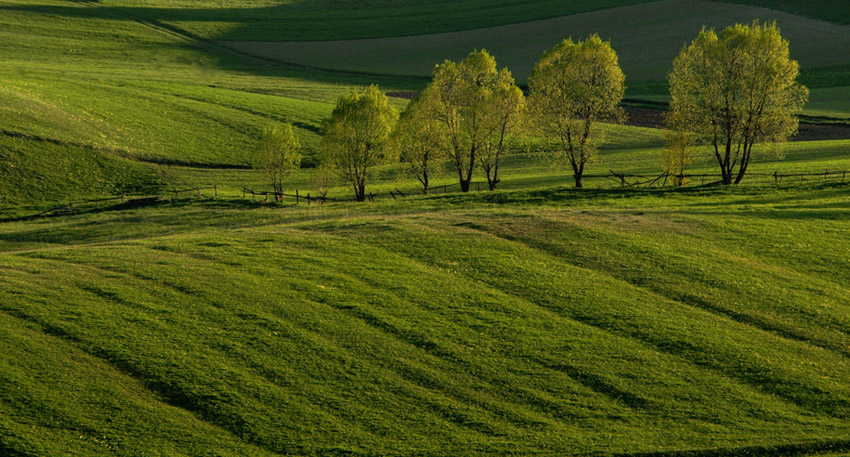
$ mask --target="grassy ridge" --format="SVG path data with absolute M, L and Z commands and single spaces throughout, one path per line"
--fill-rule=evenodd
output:
M 611 2 L 466 2 L 360 3 L 352 11 L 322 0 L 289 4 L 224 0 L 214 3 L 183 0 L 103 0 L 102 5 L 48 0 L 0 0 L 0 58 L 3 62 L 0 113 L 0 194 L 15 203 L 110 193 L 155 191 L 158 186 L 218 185 L 220 199 L 103 209 L 73 216 L 0 222 L 0 421 L 0 454 L 7 455 L 451 455 L 601 454 L 746 447 L 812 449 L 848 435 L 850 396 L 847 184 L 806 183 L 676 191 L 592 189 L 572 191 L 554 187 L 568 182 L 566 174 L 536 153 L 546 146 L 535 141 L 506 157 L 503 191 L 387 201 L 390 188 L 415 194 L 418 186 L 397 165 L 377 168 L 371 190 L 384 194 L 375 204 L 298 207 L 238 200 L 242 185 L 263 187 L 261 177 L 245 167 L 260 130 L 270 122 L 291 121 L 311 155 L 318 148 L 318 129 L 336 97 L 353 85 L 378 82 L 386 89 L 417 89 L 422 80 L 313 71 L 249 59 L 204 41 L 174 33 L 173 27 L 195 27 L 194 34 L 237 33 L 247 19 L 292 21 L 318 35 L 345 21 L 357 33 L 388 33 L 367 16 L 383 5 L 382 25 L 408 33 L 434 26 L 437 15 L 479 26 L 565 8 L 601 8 Z M 610 137 L 590 171 L 659 172 L 660 131 L 624 126 L 610 128 Z M 850 169 L 846 140 L 789 144 L 783 162 L 760 151 L 753 173 Z M 303 169 L 288 186 L 309 190 L 309 173 Z M 713 171 L 713 163 L 700 157 L 692 171 Z M 134 20 L 134 14 L 162 20 L 169 27 Z M 337 186 L 331 195 L 348 197 L 349 189 Z M 320 12 L 326 21 L 319 25 L 306 19 Z M 447 172 L 437 184 L 455 181 Z M 3 207 L 3 215 L 25 211 Z
M 521 81 L 525 80 L 542 53 L 565 38 L 571 36 L 577 39 L 595 33 L 612 42 L 627 78 L 634 81 L 664 80 L 673 60 L 684 44 L 692 40 L 703 26 L 721 28 L 737 23 L 748 23 L 756 19 L 764 21 L 776 20 L 784 35 L 792 43 L 792 55 L 806 69 L 847 65 L 846 53 L 850 50 L 848 27 L 781 12 L 739 5 L 697 1 L 671 0 L 637 5 L 545 20 L 451 33 L 379 39 L 321 42 L 270 42 L 240 41 L 229 44 L 241 50 L 284 61 L 320 68 L 352 70 L 382 74 L 430 75 L 434 65 L 446 59 L 458 60 L 474 49 L 486 48 Z M 658 22 L 658 16 L 664 16 L 666 21 Z
M 601 191 L 593 195 L 572 191 L 515 192 L 409 200 L 405 204 L 372 205 L 353 214 L 349 205 L 277 210 L 209 202 L 0 225 L 3 273 L 0 301 L 6 320 L 29 346 L 49 335 L 48 361 L 65 345 L 102 371 L 112 367 L 143 388 L 132 411 L 161 408 L 174 418 L 188 410 L 208 427 L 224 428 L 222 454 L 235 455 L 235 437 L 261 451 L 299 454 L 370 451 L 383 454 L 606 453 L 799 443 L 844 437 L 850 409 L 847 302 L 846 186 L 796 186 L 689 192 Z M 84 412 L 70 413 L 80 402 L 53 404 L 52 409 L 71 418 L 54 429 L 55 436 L 74 436 L 80 430 L 109 444 L 117 455 L 134 455 L 179 438 L 147 428 L 137 437 L 104 419 L 111 403 L 98 398 L 113 393 L 107 388 L 89 395 Z M 54 441 L 52 437 L 26 432 L 28 423 L 46 418 L 44 392 L 62 380 L 50 376 L 16 379 L 16 389 L 0 401 L 7 412 L 0 443 L 15 450 L 37 449 Z M 91 454 L 90 440 L 62 440 L 82 455 Z M 205 432 L 183 444 L 189 455 L 200 453 Z M 1 373 L 20 371 L 20 359 L 4 358 Z M 64 390 L 86 389 L 72 381 Z
M 78 145 L 57 144 L 40 140 L 22 139 L 0 135 L 0 205 L 65 201 L 76 199 L 94 198 L 105 195 L 158 193 L 165 184 L 160 174 L 143 164 L 121 157 L 110 151 L 103 151 Z
M 651 0 L 597 0 L 578 2 L 543 0 L 528 1 L 508 0 L 493 1 L 475 0 L 459 2 L 448 0 L 432 0 L 415 2 L 371 0 L 367 1 L 345 0 L 265 0 L 261 1 L 231 0 L 211 2 L 202 2 L 194 0 L 104 0 L 103 4 L 117 8 L 123 12 L 162 22 L 193 34 L 211 39 L 271 41 L 320 41 L 393 37 L 467 30 L 526 22 L 651 2 Z M 844 24 L 850 23 L 850 13 L 835 3 L 813 0 L 797 1 L 734 0 L 727 2 L 757 6 L 808 16 L 816 19 Z
M 334 99 L 352 85 L 379 82 L 385 90 L 421 88 L 422 80 L 390 77 L 378 78 L 295 69 L 252 61 L 156 27 L 134 21 L 111 10 L 87 4 L 49 1 L 3 0 L 0 35 L 8 46 L 0 47 L 0 57 L 4 62 L 4 77 L 0 95 L 0 124 L 7 131 L 56 140 L 70 147 L 83 146 L 83 151 L 96 150 L 98 158 L 89 160 L 115 163 L 134 172 L 105 173 L 120 180 L 129 179 L 125 189 L 150 180 L 150 174 L 156 170 L 168 184 L 184 187 L 216 184 L 234 194 L 244 185 L 262 186 L 261 178 L 245 168 L 261 130 L 271 122 L 293 121 L 310 162 L 318 147 L 320 120 L 329 113 Z M 38 167 L 51 161 L 18 160 L 24 170 L 6 179 L 7 188 L 38 175 L 46 178 L 33 189 L 52 189 L 8 197 L 7 201 L 45 200 L 58 192 L 58 199 L 115 191 L 123 186 L 117 181 L 105 185 L 75 184 L 77 177 Z M 628 128 L 605 148 L 623 149 L 597 165 L 603 173 L 609 168 L 630 171 L 657 170 L 657 152 L 650 150 L 660 143 L 646 143 L 645 136 L 633 137 Z M 544 185 L 561 182 L 560 173 L 552 174 L 550 165 L 534 156 L 517 156 L 509 160 L 510 173 L 518 178 L 507 186 Z M 816 100 L 811 114 L 839 115 L 845 107 L 842 89 L 830 89 Z M 389 180 L 378 188 L 414 190 L 416 186 L 399 175 L 398 167 L 389 167 L 374 176 Z M 31 152 L 47 147 L 45 143 L 23 139 L 20 148 Z M 309 179 L 305 172 L 291 183 L 305 190 Z M 823 72 L 818 76 L 825 85 L 835 79 L 833 73 Z M 812 167 L 832 168 L 841 164 L 813 163 Z M 44 150 L 42 157 L 51 157 L 55 152 Z M 347 196 L 347 188 L 333 191 Z
M 363 78 L 291 69 L 259 63 L 200 45 L 185 38 L 84 3 L 58 2 L 2 1 L 0 19 L 0 58 L 3 62 L 3 76 L 0 91 L 0 153 L 5 159 L 0 168 L 0 190 L 4 203 L 66 200 L 120 192 L 146 192 L 182 173 L 183 168 L 169 165 L 191 165 L 209 168 L 241 169 L 249 166 L 249 156 L 266 124 L 285 121 L 294 123 L 309 160 L 316 153 L 320 120 L 330 112 L 332 101 L 352 84 L 367 83 Z M 399 88 L 408 88 L 406 80 L 389 78 L 378 82 L 397 82 Z

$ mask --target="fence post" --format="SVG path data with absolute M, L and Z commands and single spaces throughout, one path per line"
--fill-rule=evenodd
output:
M 828 169 L 827 169 L 824 174 L 824 180 L 826 181 L 828 178 Z
M 370 194 L 370 201 L 372 201 L 373 203 L 374 199 L 374 195 L 371 191 Z
M 307 193 L 307 203 L 309 207 L 310 204 L 310 193 Z
M 778 183 L 778 171 L 775 171 L 774 173 L 774 177 L 775 183 Z

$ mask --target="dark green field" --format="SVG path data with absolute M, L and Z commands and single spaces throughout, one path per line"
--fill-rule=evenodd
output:
M 589 177 L 587 190 L 567 189 L 572 176 L 545 156 L 547 144 L 528 137 L 506 157 L 501 190 L 416 196 L 419 185 L 396 165 L 380 166 L 368 183 L 376 202 L 272 203 L 243 196 L 242 188 L 267 189 L 262 175 L 250 168 L 250 156 L 266 126 L 291 121 L 304 147 L 304 166 L 285 187 L 313 193 L 310 175 L 321 147 L 321 127 L 337 97 L 353 87 L 376 83 L 389 92 L 421 90 L 427 79 L 401 72 L 380 76 L 303 68 L 241 54 L 207 40 L 272 38 L 307 40 L 379 37 L 478 29 L 644 2 L 326 1 L 0 0 L 0 456 L 29 456 L 588 455 L 729 456 L 848 456 L 850 441 L 850 175 L 788 177 L 777 183 L 771 175 L 850 171 L 850 140 L 822 138 L 760 151 L 743 186 L 719 188 L 697 177 L 686 187 L 620 188 L 612 177 Z M 651 128 L 609 124 L 607 139 L 588 173 L 661 174 L 662 131 Z M 846 123 L 844 66 L 806 71 L 803 79 L 818 90 L 806 112 L 827 126 Z M 847 12 L 824 2 L 784 2 L 786 12 L 845 24 Z M 88 198 L 157 196 L 155 201 L 83 203 Z M 711 157 L 702 154 L 689 169 L 695 174 L 715 173 Z M 644 100 L 664 99 L 663 87 L 649 80 Z M 31 216 L 68 203 L 77 212 Z M 336 184 L 329 196 L 349 200 L 350 188 Z M 436 187 L 457 182 L 446 172 L 436 177 Z M 173 196 L 173 190 L 199 186 L 210 189 Z

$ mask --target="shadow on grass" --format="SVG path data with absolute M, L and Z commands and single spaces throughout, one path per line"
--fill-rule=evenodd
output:
M 200 52 L 206 57 L 214 59 L 215 67 L 228 71 L 248 73 L 256 76 L 301 78 L 321 83 L 345 85 L 363 85 L 378 84 L 383 87 L 399 90 L 419 90 L 427 83 L 427 78 L 408 76 L 398 76 L 320 69 L 282 62 L 244 53 L 217 43 L 216 40 L 234 39 L 227 35 L 210 38 L 200 37 L 168 23 L 171 22 L 227 22 L 239 25 L 248 30 L 243 35 L 258 27 L 262 30 L 270 25 L 281 26 L 267 20 L 271 17 L 290 17 L 289 10 L 301 10 L 313 3 L 322 4 L 324 0 L 302 0 L 296 3 L 273 6 L 240 8 L 216 8 L 213 15 L 210 8 L 167 8 L 100 6 L 95 2 L 79 2 L 77 6 L 50 5 L 40 4 L 0 6 L 0 15 L 4 11 L 26 13 L 41 17 L 37 21 L 49 21 L 49 16 L 95 20 L 115 20 L 135 22 L 187 38 L 190 42 L 176 41 L 169 44 L 158 43 L 146 43 L 147 46 L 162 46 L 163 50 L 178 49 Z M 317 14 L 326 14 L 326 8 L 315 7 Z
M 834 440 L 810 443 L 755 446 L 736 448 L 695 450 L 654 452 L 625 454 L 614 454 L 615 457 L 755 457 L 794 457 L 818 454 L 843 452 L 850 451 L 850 440 Z

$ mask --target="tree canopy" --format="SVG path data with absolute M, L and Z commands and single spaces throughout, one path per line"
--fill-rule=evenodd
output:
M 539 122 L 544 134 L 558 142 L 557 150 L 569 163 L 573 170 L 576 187 L 582 187 L 585 168 L 597 151 L 602 132 L 596 124 L 601 121 L 617 121 L 624 116 L 619 106 L 624 94 L 624 75 L 618 63 L 618 57 L 609 42 L 604 41 L 596 34 L 585 40 L 577 42 L 567 39 L 546 52 L 537 63 L 529 79 L 529 106 L 532 114 Z
M 274 189 L 276 200 L 281 200 L 283 191 L 283 181 L 294 171 L 300 167 L 302 157 L 299 152 L 300 144 L 295 134 L 291 124 L 287 123 L 280 126 L 267 128 L 254 153 L 252 159 L 253 167 L 265 172 Z
M 387 160 L 386 144 L 390 134 L 398 118 L 398 112 L 389 102 L 387 97 L 378 87 L 373 85 L 363 90 L 356 90 L 341 96 L 325 126 L 324 144 L 326 157 L 325 162 L 335 170 L 343 180 L 352 186 L 357 200 L 363 202 L 366 198 L 365 188 L 369 169 Z
M 484 156 L 483 164 L 492 188 L 498 183 L 499 160 L 506 144 L 505 140 L 512 134 L 515 121 L 522 112 L 525 98 L 507 69 L 498 70 L 495 59 L 485 50 L 471 52 L 462 62 L 456 63 L 448 60 L 436 67 L 432 81 L 423 92 L 421 96 L 427 118 L 439 122 L 440 128 L 436 131 L 445 138 L 441 143 L 443 152 L 457 172 L 461 189 L 464 193 L 469 190 L 474 171 L 479 160 Z
M 441 165 L 445 164 L 445 157 L 443 153 L 447 148 L 443 125 L 428 115 L 427 108 L 421 97 L 416 97 L 407 107 L 401 115 L 390 139 L 391 146 L 399 157 L 401 163 L 405 165 L 408 172 L 422 184 L 424 194 L 428 194 L 431 180 Z
M 699 141 L 710 146 L 721 170 L 723 184 L 741 183 L 751 161 L 754 146 L 760 143 L 783 143 L 798 130 L 798 120 L 794 114 L 802 109 L 808 97 L 808 90 L 797 82 L 799 67 L 797 62 L 790 59 L 789 44 L 781 35 L 775 23 L 762 24 L 755 22 L 751 25 L 735 25 L 718 32 L 704 28 L 693 42 L 684 48 L 675 60 L 668 78 L 672 97 L 669 120 L 675 127 L 694 133 Z

